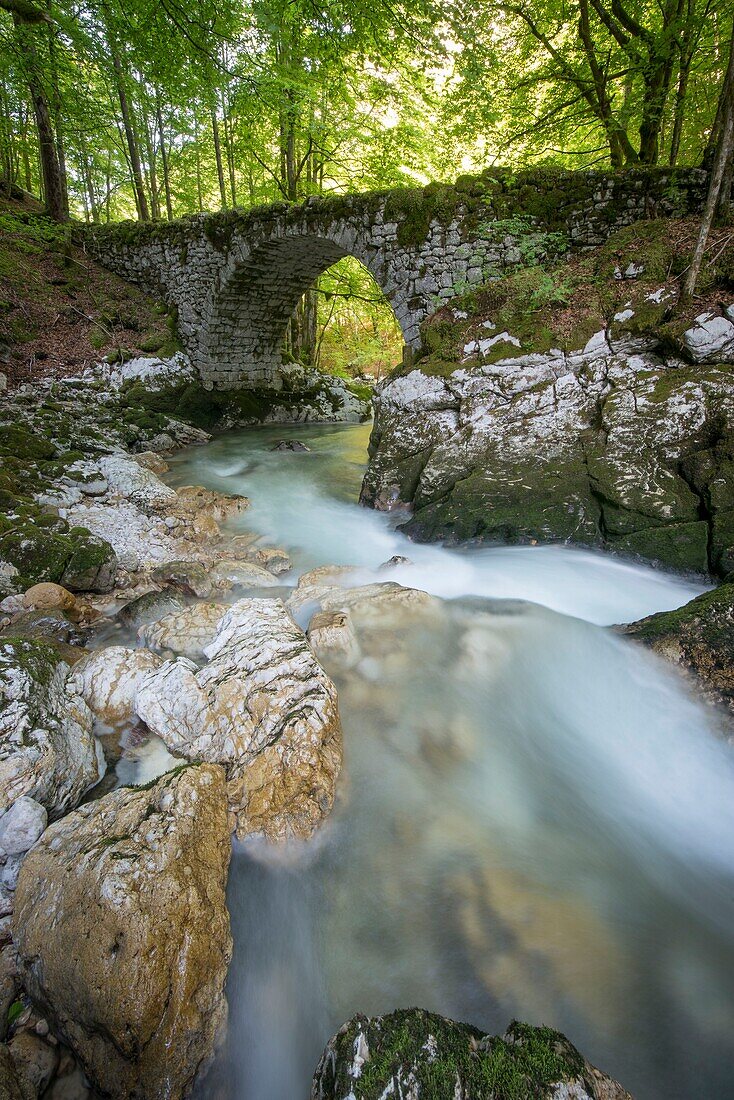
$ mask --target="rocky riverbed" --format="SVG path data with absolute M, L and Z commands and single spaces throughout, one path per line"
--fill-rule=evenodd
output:
M 346 670 L 359 666 L 363 677 L 342 687 L 346 693 L 368 693 L 389 724 L 390 702 L 379 681 L 408 674 L 413 655 L 406 647 L 405 622 L 435 618 L 440 600 L 386 579 L 356 587 L 348 571 L 330 567 L 308 573 L 285 591 L 290 552 L 246 529 L 248 500 L 199 486 L 172 487 L 164 480 L 173 450 L 209 439 L 201 428 L 130 401 L 130 388 L 145 381 L 147 394 L 180 395 L 191 380 L 184 361 L 142 362 L 15 391 L 0 413 L 0 580 L 0 986 L 0 1094 L 9 1098 L 140 1097 L 163 1100 L 188 1095 L 211 1061 L 227 1022 L 225 982 L 232 949 L 225 895 L 232 834 L 276 843 L 312 837 L 331 812 L 343 756 L 336 682 Z M 418 1013 L 409 1020 L 356 1021 L 332 1041 L 315 1078 L 313 1096 L 368 1099 L 393 1092 L 437 1099 L 449 1078 L 468 1097 L 481 1096 L 500 1062 L 534 1095 L 600 1100 L 628 1094 L 597 1072 L 559 1034 L 513 1026 L 503 1040 L 490 1040 L 474 1028 Z M 694 604 L 679 628 L 681 660 L 708 683 L 716 702 L 731 695 L 731 596 L 726 586 L 715 597 L 716 631 L 708 633 Z M 412 395 L 410 416 L 421 411 L 432 434 L 446 412 Z M 394 380 L 379 397 L 383 429 Z M 342 415 L 357 419 L 365 409 L 344 401 Z M 727 554 L 717 526 L 707 545 Z M 691 401 L 706 405 L 701 381 Z

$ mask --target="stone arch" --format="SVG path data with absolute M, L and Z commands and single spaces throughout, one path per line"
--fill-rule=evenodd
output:
M 345 256 L 352 256 L 365 266 L 390 303 L 407 343 L 406 323 L 409 313 L 407 304 L 391 279 L 384 260 L 374 248 L 360 246 L 353 233 L 336 234 L 336 239 L 318 232 L 301 231 L 268 239 L 253 247 L 232 245 L 226 266 L 212 291 L 201 341 L 200 362 L 203 377 L 220 387 L 250 384 L 269 386 L 276 382 L 282 362 L 281 349 L 288 322 L 302 296 L 322 273 Z

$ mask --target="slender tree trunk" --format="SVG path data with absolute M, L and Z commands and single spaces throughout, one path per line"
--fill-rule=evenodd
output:
M 196 174 L 197 188 L 198 210 L 200 214 L 203 210 L 202 179 L 198 121 L 194 112 L 193 122 L 194 120 L 194 131 Z
M 211 108 L 211 117 L 213 138 L 221 203 L 222 210 L 227 208 L 227 196 L 225 184 L 220 137 L 219 125 L 217 117 L 216 108 Z
M 22 17 L 14 12 L 13 21 L 21 52 L 25 62 L 26 78 L 33 107 L 38 137 L 41 176 L 46 213 L 55 220 L 62 222 L 68 220 L 68 204 L 66 200 L 66 186 L 50 109 L 42 79 L 42 69 L 33 30 Z
M 720 200 L 723 185 L 731 166 L 732 155 L 734 148 L 734 26 L 733 24 L 728 65 L 720 97 L 720 135 L 712 166 L 708 193 L 697 240 L 682 292 L 682 300 L 689 300 L 694 294 L 709 235 Z
M 160 97 L 156 89 L 156 115 L 160 145 L 165 199 L 167 217 L 169 221 L 173 220 L 173 215 L 168 154 L 166 144 Z
M 94 190 L 90 161 L 85 137 L 82 132 L 79 137 L 81 155 L 82 175 L 84 180 L 86 199 L 85 206 L 88 206 L 92 221 L 96 223 L 99 222 L 99 209 Z
M 151 208 L 153 219 L 160 220 L 161 213 L 157 175 L 155 140 L 147 110 L 143 104 L 142 110 L 145 139 L 148 163 L 148 184 L 151 202 Z
M 121 110 L 125 136 L 128 148 L 132 180 L 139 219 L 143 221 L 151 220 L 144 184 L 141 160 L 136 136 L 130 111 L 126 89 L 124 72 L 120 57 L 114 47 L 111 52 L 116 79 L 116 83 Z

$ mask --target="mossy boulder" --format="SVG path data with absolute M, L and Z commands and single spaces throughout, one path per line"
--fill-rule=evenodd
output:
M 624 633 L 650 647 L 661 655 L 674 662 L 693 676 L 709 699 L 724 706 L 734 715 L 734 582 L 729 582 L 701 595 L 681 608 L 653 615 L 621 628 Z
M 464 1100 L 529 1100 L 573 1095 L 578 1100 L 632 1100 L 622 1086 L 593 1067 L 561 1033 L 547 1027 L 537 1027 L 513 1021 L 503 1037 L 485 1035 L 480 1029 L 418 1009 L 409 1009 L 370 1019 L 359 1014 L 346 1024 L 328 1044 L 314 1077 L 311 1100 L 380 1100 L 388 1096 L 408 1095 L 415 1100 L 446 1100 L 460 1095 Z
M 109 591 L 113 586 L 116 569 L 116 557 L 109 543 L 92 535 L 83 528 L 73 528 L 63 535 L 46 529 L 37 519 L 29 519 L 13 527 L 0 537 L 0 559 L 16 567 L 18 591 L 40 582 L 51 582 L 60 584 L 73 591 Z

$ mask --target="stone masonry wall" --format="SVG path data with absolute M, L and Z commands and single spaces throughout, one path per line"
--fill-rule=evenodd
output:
M 180 338 L 207 385 L 223 388 L 250 385 L 280 387 L 281 344 L 288 320 L 301 297 L 318 275 L 347 254 L 355 257 L 369 270 L 391 303 L 408 348 L 419 347 L 421 323 L 444 301 L 519 264 L 549 260 L 567 248 L 582 249 L 601 244 L 612 231 L 641 218 L 689 214 L 702 207 L 707 175 L 700 170 L 632 170 L 624 173 L 537 171 L 518 174 L 498 172 L 416 190 L 311 199 L 296 207 L 280 204 L 251 211 L 187 217 L 171 223 L 126 223 L 82 230 L 86 249 L 102 264 L 166 300 L 177 312 Z

